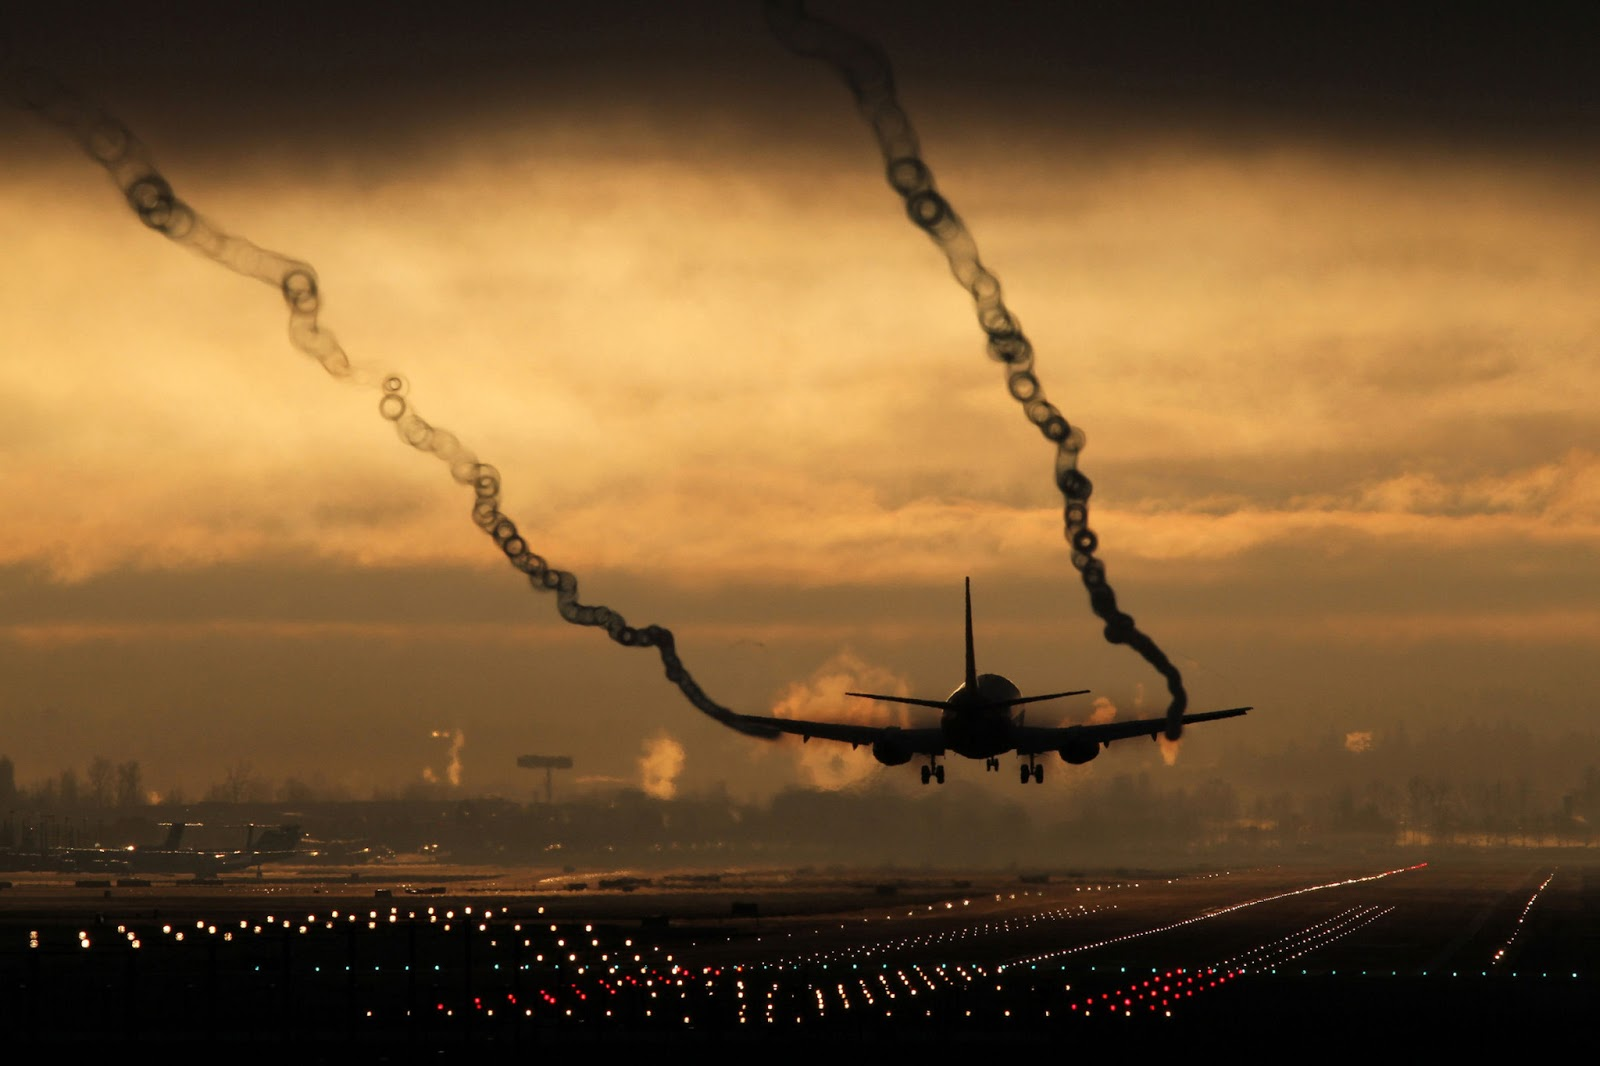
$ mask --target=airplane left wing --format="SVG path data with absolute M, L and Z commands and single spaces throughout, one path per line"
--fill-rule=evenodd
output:
M 736 715 L 729 724 L 738 730 L 756 735 L 771 736 L 781 733 L 799 735 L 804 742 L 814 737 L 847 743 L 853 747 L 870 746 L 889 737 L 897 750 L 916 755 L 942 755 L 944 751 L 943 732 L 938 728 L 904 728 L 889 726 L 876 726 L 747 715 Z
M 1118 740 L 1144 736 L 1153 737 L 1166 731 L 1168 720 L 1164 717 L 1148 719 L 1054 727 L 1017 726 L 1013 731 L 1019 754 L 1028 755 L 1060 750 L 1069 745 L 1106 745 Z M 1184 725 L 1244 715 L 1251 707 L 1231 709 L 1183 715 L 1181 720 Z

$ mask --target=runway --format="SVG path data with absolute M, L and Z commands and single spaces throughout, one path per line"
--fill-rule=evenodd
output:
M 1252 1036 L 1356 1047 L 1380 1028 L 1439 1046 L 1470 1046 L 1510 1031 L 1580 1031 L 1600 973 L 1600 867 L 1581 853 L 1472 860 L 1427 858 L 1234 869 L 1050 873 L 767 870 L 569 873 L 465 870 L 292 872 L 206 885 L 167 882 L 111 888 L 38 875 L 0 892 L 0 976 L 15 993 L 0 1000 L 0 1024 L 9 1038 L 45 1047 L 209 1045 L 292 1049 L 301 1057 L 354 1048 L 375 1059 L 405 1058 L 424 1048 L 539 1047 L 593 1042 L 862 1041 L 1177 1044 Z

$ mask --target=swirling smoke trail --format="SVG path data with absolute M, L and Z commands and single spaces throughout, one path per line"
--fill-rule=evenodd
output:
M 560 617 L 573 624 L 600 628 L 622 646 L 657 648 L 668 678 L 698 710 L 734 729 L 770 739 L 778 734 L 720 705 L 704 692 L 678 657 L 672 632 L 659 624 L 633 628 L 615 609 L 579 602 L 577 578 L 532 551 L 513 520 L 500 509 L 500 472 L 480 460 L 454 433 L 429 423 L 416 411 L 403 376 L 353 363 L 332 332 L 320 324 L 321 290 L 312 265 L 266 249 L 219 228 L 178 197 L 146 148 L 120 121 L 48 75 L 31 72 L 5 81 L 18 100 L 70 134 L 111 177 L 143 224 L 220 265 L 278 288 L 288 307 L 290 342 L 336 378 L 381 389 L 379 410 L 407 444 L 446 463 L 454 480 L 474 490 L 473 519 L 534 589 L 555 593 Z M 1072 556 L 1109 643 L 1128 644 L 1166 678 L 1171 698 L 1165 735 L 1176 741 L 1188 700 L 1179 670 L 1119 606 L 1102 562 L 1094 556 L 1099 542 L 1087 523 L 1092 482 L 1077 468 L 1085 437 L 1047 400 L 1033 368 L 1033 350 L 1018 321 L 1002 301 L 999 281 L 982 265 L 971 233 L 936 188 L 909 119 L 896 98 L 890 64 L 880 47 L 833 24 L 810 16 L 798 0 L 765 0 L 766 18 L 779 39 L 793 52 L 826 60 L 842 75 L 879 142 L 891 186 L 904 198 L 909 217 L 941 247 L 956 278 L 973 296 L 990 355 L 1007 366 L 1007 387 L 1028 418 L 1057 448 L 1055 478 L 1065 501 L 1065 525 Z
M 266 249 L 219 228 L 178 196 L 156 166 L 149 149 L 120 122 L 92 102 L 42 72 L 27 72 L 2 78 L 19 102 L 67 132 L 107 171 L 144 225 L 225 267 L 279 289 L 289 310 L 289 336 L 294 346 L 318 362 L 334 378 L 380 388 L 379 413 L 394 424 L 403 442 L 446 463 L 453 480 L 473 490 L 472 520 L 492 538 L 511 566 L 526 576 L 533 589 L 555 593 L 560 616 L 571 624 L 601 628 L 621 646 L 657 648 L 668 678 L 697 709 L 724 724 L 750 735 L 772 738 L 778 734 L 735 714 L 703 693 L 676 652 L 673 634 L 662 626 L 633 627 L 614 609 L 580 603 L 576 575 L 554 567 L 531 549 L 512 519 L 500 509 L 501 479 L 498 470 L 480 460 L 454 433 L 426 422 L 409 399 L 407 381 L 397 373 L 376 371 L 353 363 L 332 332 L 320 323 L 321 294 L 312 265 Z
M 945 252 L 953 275 L 974 298 L 979 324 L 988 336 L 988 353 L 1006 366 L 1008 392 L 1021 404 L 1027 417 L 1056 447 L 1055 478 L 1065 502 L 1065 535 L 1071 546 L 1071 559 L 1087 590 L 1092 610 L 1105 623 L 1104 636 L 1109 643 L 1129 645 L 1165 678 L 1171 695 L 1165 733 L 1170 741 L 1180 738 L 1187 697 L 1180 672 L 1153 640 L 1137 628 L 1132 617 L 1120 609 L 1103 564 L 1095 555 L 1099 541 L 1088 525 L 1088 502 L 1093 485 L 1077 466 L 1086 437 L 1049 402 L 1033 369 L 1033 349 L 1015 315 L 1004 305 L 998 280 L 981 262 L 974 239 L 952 207 L 937 190 L 930 170 L 920 155 L 918 139 L 909 118 L 897 99 L 891 66 L 881 47 L 836 25 L 808 14 L 801 0 L 765 0 L 765 11 L 770 27 L 790 51 L 829 62 L 846 82 L 860 111 L 876 135 L 886 166 L 888 183 L 904 199 L 908 216 Z

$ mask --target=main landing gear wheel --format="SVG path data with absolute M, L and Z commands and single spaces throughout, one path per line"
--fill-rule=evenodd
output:
M 999 768 L 999 758 L 991 756 L 986 761 L 986 771 L 997 771 Z
M 921 768 L 921 780 L 924 785 L 928 784 L 932 776 L 932 769 L 926 765 Z
M 937 782 L 942 785 L 945 781 L 945 769 L 942 765 L 934 768 L 934 777 Z
M 1037 783 L 1042 783 L 1043 777 L 1043 767 L 1036 764 L 1024 765 L 1020 767 L 1020 782 L 1024 785 L 1028 783 L 1030 779 Z

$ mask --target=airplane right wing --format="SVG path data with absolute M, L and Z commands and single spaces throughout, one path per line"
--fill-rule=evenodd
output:
M 1070 745 L 1086 750 L 1096 750 L 1117 740 L 1143 736 L 1155 737 L 1165 731 L 1168 723 L 1165 716 L 1156 718 L 1054 727 L 1019 726 L 1012 732 L 1017 740 L 1017 752 L 1025 755 L 1060 750 Z M 1181 720 L 1184 725 L 1244 715 L 1252 707 L 1243 707 L 1182 715 Z

